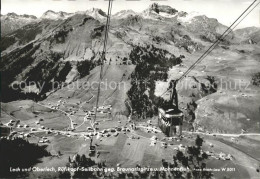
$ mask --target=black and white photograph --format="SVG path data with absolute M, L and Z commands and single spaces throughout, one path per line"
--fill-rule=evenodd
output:
M 0 79 L 0 179 L 19 178 L 36 179 L 34 178 L 96 179 L 260 179 L 260 0 L 1 0 Z

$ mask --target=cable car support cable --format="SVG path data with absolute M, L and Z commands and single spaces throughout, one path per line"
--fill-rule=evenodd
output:
M 260 2 L 259 2 L 250 10 L 250 8 L 259 0 L 255 0 L 234 22 L 214 43 L 209 47 L 207 51 L 202 54 L 195 63 L 192 64 L 190 68 L 188 68 L 186 72 L 179 78 L 175 81 L 180 81 L 184 78 L 189 74 L 191 70 L 195 68 L 195 66 L 208 56 L 216 47 L 221 41 L 225 39 L 225 37 L 231 33 L 248 15 L 260 4 Z M 167 91 L 166 91 L 161 95 L 159 96 L 161 97 L 169 91 L 172 89 L 167 89 Z M 241 19 L 239 18 L 244 17 Z M 249 9 L 250 11 L 248 12 Z
M 96 102 L 95 111 L 94 121 L 92 125 L 93 125 L 94 131 L 95 129 L 95 124 L 97 112 L 98 105 L 99 101 L 100 93 L 101 82 L 103 78 L 103 64 L 105 59 L 106 53 L 106 49 L 108 37 L 108 33 L 110 25 L 110 20 L 112 9 L 112 1 L 114 0 L 109 0 L 108 8 L 107 21 L 106 19 L 105 34 L 103 48 L 102 54 L 101 55 L 100 72 L 99 78 L 98 91 L 97 98 Z

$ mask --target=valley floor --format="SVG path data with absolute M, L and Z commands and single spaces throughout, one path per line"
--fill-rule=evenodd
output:
M 214 176 L 218 178 L 225 176 L 236 178 L 256 178 L 260 175 L 255 171 L 259 167 L 260 157 L 258 150 L 260 146 L 259 133 L 253 134 L 211 134 L 203 132 L 193 132 L 183 131 L 183 139 L 165 137 L 158 127 L 156 118 L 151 119 L 152 123 L 148 125 L 147 121 L 136 122 L 136 130 L 131 129 L 132 122 L 126 117 L 122 115 L 114 116 L 108 116 L 108 114 L 99 113 L 97 136 L 92 130 L 88 131 L 86 129 L 92 127 L 91 120 L 87 120 L 80 109 L 73 115 L 68 114 L 65 109 L 70 107 L 69 102 L 65 103 L 63 108 L 57 109 L 53 109 L 49 106 L 57 105 L 59 102 L 45 103 L 35 103 L 31 101 L 18 101 L 2 105 L 2 117 L 1 121 L 5 126 L 11 120 L 15 120 L 13 130 L 18 132 L 16 136 L 25 138 L 32 142 L 41 145 L 47 145 L 47 150 L 53 155 L 50 157 L 46 157 L 36 166 L 40 168 L 46 167 L 64 167 L 68 161 L 68 157 L 72 157 L 77 154 L 89 155 L 90 138 L 86 136 L 94 135 L 92 143 L 96 145 L 100 155 L 93 157 L 97 161 L 105 161 L 109 167 L 116 167 L 119 162 L 122 167 L 135 167 L 138 163 L 142 166 L 147 166 L 159 168 L 163 159 L 171 161 L 174 154 L 181 144 L 185 146 L 194 145 L 194 141 L 197 135 L 199 135 L 204 138 L 205 142 L 203 150 L 210 152 L 211 156 L 207 166 L 212 169 L 226 169 L 231 171 L 214 172 Z M 29 175 L 32 177 L 44 177 L 57 176 L 59 173 L 51 172 L 34 172 Z M 230 160 L 219 158 L 220 153 L 231 154 L 232 159 Z M 157 135 L 158 139 L 154 145 L 150 138 Z M 117 127 L 123 129 L 117 132 L 110 129 Z M 75 126 L 73 131 L 71 131 L 71 122 Z M 167 143 L 167 148 L 162 147 L 162 143 Z M 42 143 L 43 137 L 49 141 Z M 32 137 L 25 137 L 29 133 Z M 100 134 L 105 130 L 103 137 Z M 29 128 L 23 128 L 26 124 Z M 39 120 L 41 124 L 36 124 Z M 42 122 L 38 119 L 44 119 Z M 61 156 L 57 155 L 61 152 Z M 17 123 L 18 119 L 21 122 Z

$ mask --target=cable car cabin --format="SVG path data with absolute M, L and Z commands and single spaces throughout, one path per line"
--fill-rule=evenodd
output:
M 173 105 L 168 105 L 160 108 L 158 108 L 159 116 L 158 120 L 158 124 L 162 131 L 166 136 L 170 137 L 176 135 L 182 135 L 182 130 L 183 118 L 184 116 L 182 111 L 175 107 L 177 106 Z
M 96 146 L 92 146 L 92 144 L 89 149 L 90 149 L 89 157 L 90 155 L 90 157 L 95 156 L 96 150 Z

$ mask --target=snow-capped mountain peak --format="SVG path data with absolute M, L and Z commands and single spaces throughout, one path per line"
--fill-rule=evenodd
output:
M 86 11 L 87 16 L 88 15 L 91 16 L 96 19 L 101 20 L 105 19 L 107 17 L 106 13 L 102 10 L 97 8 L 93 8 Z
M 43 19 L 54 19 L 52 20 L 59 19 L 65 19 L 73 15 L 72 13 L 68 13 L 61 11 L 57 12 L 51 11 L 53 10 L 49 10 L 45 12 L 41 17 Z
M 11 17 L 17 17 L 19 16 L 15 13 L 11 12 L 11 13 L 6 14 L 6 16 Z
M 189 13 L 183 12 L 179 12 L 178 15 L 178 21 L 186 23 L 191 23 L 194 18 L 195 17 L 200 16 L 203 15 L 198 12 L 193 12 Z
M 15 13 L 11 12 L 13 13 L 9 13 L 5 15 L 1 15 L 1 19 L 7 19 L 5 18 L 14 19 L 23 19 L 26 20 L 24 19 L 30 20 L 37 19 L 37 17 L 32 15 L 22 14 L 24 15 L 19 15 Z
M 36 16 L 24 14 L 25 15 L 19 15 L 15 13 L 12 12 L 5 15 L 1 15 L 1 36 L 7 35 L 6 34 L 18 29 L 30 23 L 37 21 L 37 17 Z
M 116 13 L 111 17 L 117 19 L 127 18 L 127 17 L 132 15 L 133 16 L 138 14 L 132 10 L 123 10 L 121 11 L 120 11 Z
M 85 14 L 90 16 L 94 18 L 95 19 L 99 20 L 103 20 L 107 17 L 106 13 L 102 10 L 98 8 L 93 8 L 89 9 L 85 11 L 79 11 L 75 13 L 78 14 Z
M 142 12 L 142 16 L 145 18 L 154 19 L 171 18 L 175 17 L 177 15 L 178 11 L 175 9 L 169 6 L 165 5 L 160 5 L 156 3 L 154 3 L 150 5 L 149 8 Z
M 178 11 L 175 9 L 169 6 L 165 5 L 159 5 L 158 3 L 154 3 L 149 6 L 149 10 L 153 11 L 159 14 L 162 13 L 166 13 L 172 15 L 176 14 Z

